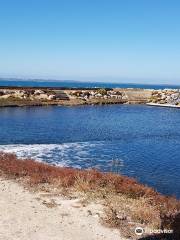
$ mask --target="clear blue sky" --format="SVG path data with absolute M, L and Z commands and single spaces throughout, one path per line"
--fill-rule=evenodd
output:
M 126 82 L 167 83 L 176 83 L 180 84 L 180 1 L 176 0 L 31 0 L 27 1 L 23 0 L 0 0 L 0 76 L 21 77 L 87 80 L 98 80 Z

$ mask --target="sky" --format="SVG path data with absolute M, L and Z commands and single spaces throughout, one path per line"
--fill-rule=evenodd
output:
M 180 84 L 180 0 L 31 0 L 27 1 L 23 0 L 0 0 L 0 77 L 39 78 L 50 79 L 94 81 L 129 82 L 146 83 L 159 83 Z

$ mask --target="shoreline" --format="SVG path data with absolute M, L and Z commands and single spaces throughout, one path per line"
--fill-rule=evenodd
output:
M 180 104 L 178 107 L 177 105 L 165 104 L 152 103 L 148 103 L 145 105 L 151 106 L 160 107 L 173 108 L 180 108 Z
M 119 88 L 113 88 L 115 89 L 107 88 L 65 88 L 55 87 L 57 88 L 49 87 L 0 87 L 0 107 L 13 107 L 36 106 L 68 106 L 89 105 L 124 104 L 146 104 L 151 106 L 172 107 L 180 108 L 180 89 L 165 89 L 161 90 L 147 89 Z
M 44 239 L 45 236 L 51 237 L 56 240 L 62 235 L 62 239 L 67 239 L 71 240 L 75 239 L 79 240 L 83 239 L 84 234 L 88 232 L 88 240 L 113 239 L 140 239 L 135 233 L 135 227 L 141 227 L 145 229 L 165 229 L 174 230 L 173 239 L 178 239 L 180 233 L 178 225 L 180 210 L 180 201 L 173 197 L 168 197 L 157 192 L 153 189 L 137 182 L 132 178 L 110 173 L 102 173 L 95 170 L 79 170 L 72 168 L 57 167 L 27 159 L 21 160 L 17 159 L 15 155 L 11 154 L 0 153 L 0 189 L 1 197 L 0 201 L 1 215 L 0 225 L 1 233 L 9 239 L 15 235 L 17 240 L 32 239 L 39 236 L 39 239 Z M 146 232 L 140 237 L 150 237 L 153 235 Z M 14 227 L 11 226 L 14 222 L 15 217 L 18 224 Z M 166 234 L 162 236 L 157 233 L 156 237 L 166 237 Z

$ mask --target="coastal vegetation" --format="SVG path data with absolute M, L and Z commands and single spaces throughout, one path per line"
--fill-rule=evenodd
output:
M 81 196 L 84 202 L 95 201 L 100 201 L 104 208 L 104 214 L 101 218 L 102 223 L 111 227 L 119 228 L 125 237 L 138 237 L 134 235 L 134 230 L 136 226 L 142 226 L 143 228 L 154 229 L 170 229 L 174 231 L 173 239 L 179 239 L 180 235 L 180 201 L 173 197 L 165 196 L 157 192 L 153 189 L 138 183 L 135 179 L 130 178 L 116 174 L 110 173 L 104 173 L 100 172 L 95 169 L 85 170 L 79 170 L 71 168 L 60 167 L 52 166 L 47 164 L 34 161 L 30 159 L 19 160 L 15 155 L 1 152 L 0 155 L 0 172 L 1 178 L 11 179 L 19 182 L 32 191 L 40 191 L 53 192 L 66 195 L 70 197 Z

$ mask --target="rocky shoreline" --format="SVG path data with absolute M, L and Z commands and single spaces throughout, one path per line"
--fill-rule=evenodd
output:
M 116 88 L 112 89 L 108 88 L 91 88 L 87 89 L 59 88 L 54 88 L 20 87 L 0 87 L 0 107 L 15 106 L 37 106 L 60 105 L 64 106 L 85 105 L 108 104 L 146 104 L 156 106 L 180 107 L 180 89 L 170 89 L 158 90 L 150 89 Z

